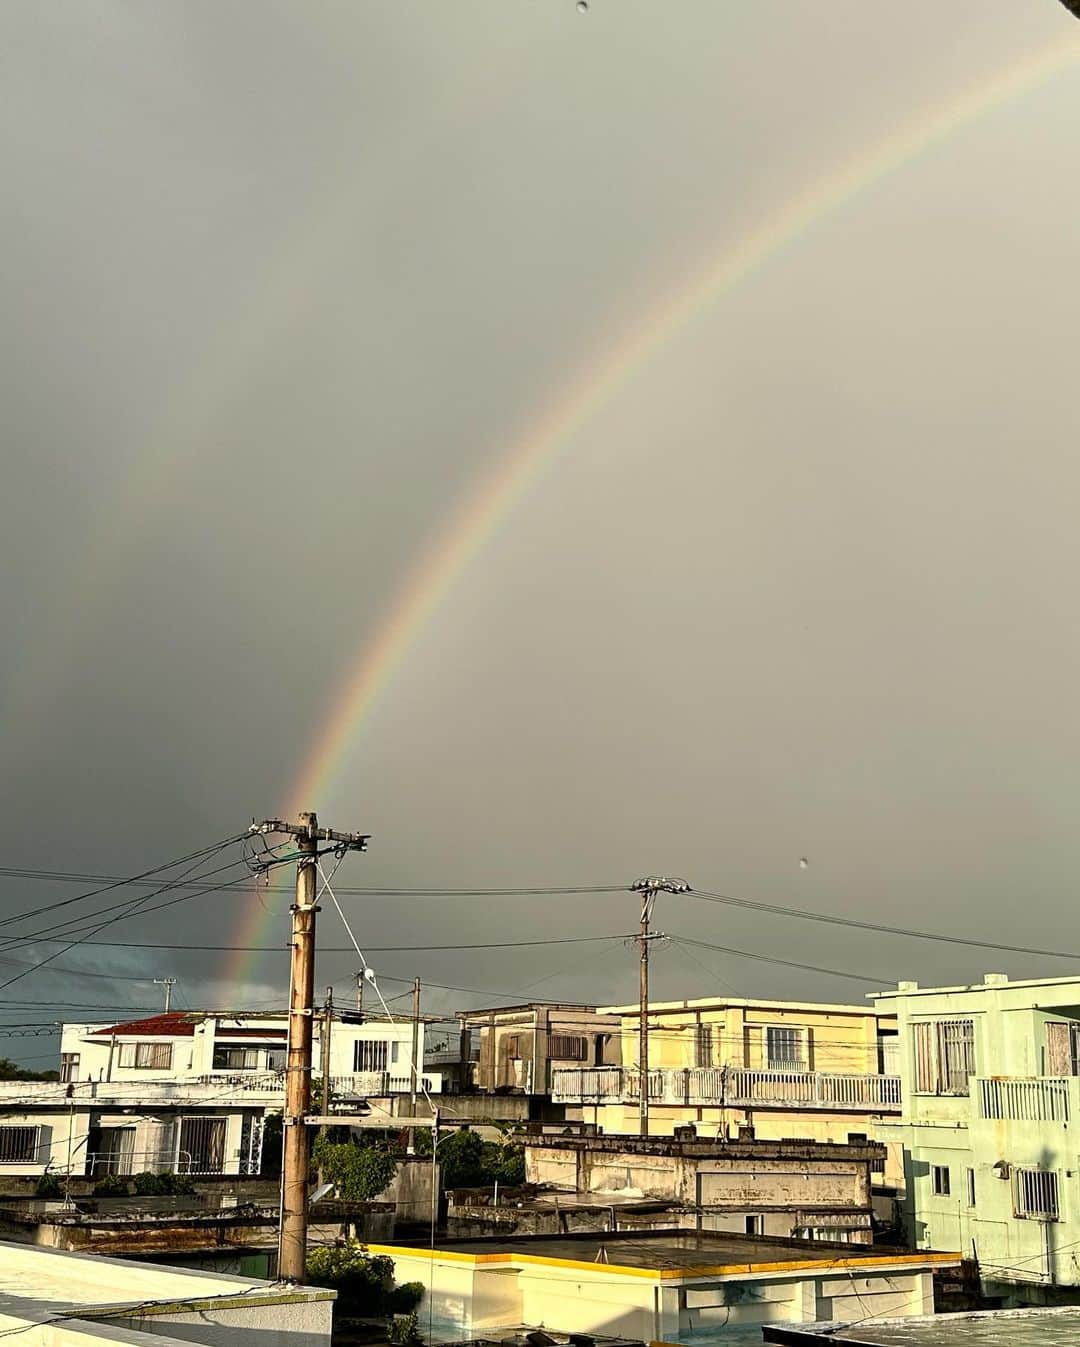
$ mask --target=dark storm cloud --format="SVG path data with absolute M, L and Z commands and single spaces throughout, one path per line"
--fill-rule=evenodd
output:
M 668 294 L 831 167 L 1073 28 L 1055 4 L 866 5 L 684 3 L 596 0 L 585 18 L 563 0 L 400 1 L 391 6 L 101 4 L 83 10 L 9 4 L 2 17 L 4 406 L 3 574 L 4 854 L 9 863 L 85 872 L 134 872 L 283 808 L 351 658 L 392 608 L 405 575 L 453 505 Z M 374 848 L 341 872 L 348 884 L 616 884 L 665 868 L 703 887 L 943 929 L 1080 948 L 1065 900 L 1076 868 L 1074 691 L 1080 647 L 1071 613 L 1077 416 L 1071 385 L 1078 74 L 1067 72 L 960 131 L 811 230 L 728 298 L 679 331 L 581 427 L 432 617 L 317 806 L 335 826 L 370 829 Z M 946 946 L 857 935 L 672 898 L 660 915 L 668 931 L 884 978 L 964 979 L 1001 960 Z M 631 897 L 350 900 L 362 943 L 381 945 L 625 932 L 635 921 Z M 610 947 L 378 956 L 388 976 L 607 1001 L 633 994 L 632 954 Z M 656 960 L 662 995 L 709 991 L 852 998 L 858 985 L 672 946 Z M 190 1001 L 225 998 L 225 955 L 76 949 L 62 964 L 127 975 L 175 973 Z M 216 894 L 124 926 L 134 939 L 228 944 L 252 895 Z M 96 1001 L 100 982 L 45 974 L 20 981 L 21 995 Z M 68 895 L 70 887 L 1 881 L 4 913 Z M 285 967 L 268 955 L 238 997 L 270 997 Z M 283 940 L 281 895 L 265 914 L 263 944 Z M 161 989 L 117 982 L 125 1003 L 153 1003 Z M 355 960 L 334 955 L 319 975 L 347 980 Z M 1018 976 L 1047 966 L 1020 955 L 1005 962 Z

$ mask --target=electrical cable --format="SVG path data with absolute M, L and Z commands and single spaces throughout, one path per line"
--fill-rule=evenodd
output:
M 740 898 L 706 890 L 692 889 L 686 893 L 678 895 L 754 911 L 832 925 L 943 943 L 948 943 L 1009 953 L 1017 953 L 1080 960 L 1080 953 L 1068 951 L 1022 946 L 891 926 L 830 914 Z
M 155 897 L 182 887 L 178 881 L 168 881 L 151 892 L 97 909 L 91 913 L 82 913 L 37 931 L 16 935 L 0 936 L 0 948 L 6 949 L 21 945 L 50 942 L 56 944 L 71 935 L 90 930 L 99 916 L 122 909 L 131 910 L 138 909 Z M 235 868 L 244 863 L 239 858 L 205 873 L 212 876 Z M 205 887 L 195 892 L 180 893 L 179 900 L 184 901 L 214 892 L 217 886 L 209 889 Z M 231 878 L 226 882 L 231 885 L 235 882 L 235 878 Z M 105 922 L 100 929 L 113 923 Z M 157 907 L 146 910 L 154 911 Z
M 103 887 L 73 897 L 8 916 L 0 919 L 0 927 L 23 920 L 43 912 L 65 907 L 125 885 L 150 882 L 149 877 L 219 850 L 246 837 L 247 833 L 241 833 L 132 876 L 123 877 L 87 875 L 74 877 L 78 882 L 105 881 Z M 40 877 L 45 877 L 49 872 L 40 872 Z M 32 877 L 30 874 L 21 874 L 22 878 Z M 6 870 L 0 869 L 0 874 L 7 874 Z
M 864 984 L 875 983 L 885 986 L 889 985 L 890 979 L 882 978 L 872 974 L 831 969 L 796 961 L 786 960 L 690 938 L 672 936 L 671 939 L 687 944 L 728 954 L 743 958 L 860 982 Z
M 83 939 L 75 939 L 60 950 L 46 956 L 33 967 L 12 975 L 0 984 L 0 991 L 27 976 L 32 972 L 40 969 L 56 958 L 68 952 L 77 945 L 83 943 Z M 91 934 L 96 934 L 101 930 L 133 914 L 129 910 L 109 918 L 93 928 Z M 164 892 L 171 886 L 167 885 L 161 889 L 135 900 L 134 906 L 137 908 L 148 902 L 160 892 Z M 182 895 L 172 900 L 172 903 L 184 901 L 195 895 Z M 217 849 L 219 851 L 234 843 L 231 839 L 221 843 Z M 201 859 L 189 868 L 193 869 L 201 863 Z M 169 906 L 170 903 L 158 906 Z

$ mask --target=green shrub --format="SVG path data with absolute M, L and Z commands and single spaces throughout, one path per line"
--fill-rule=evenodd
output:
M 129 1192 L 128 1179 L 124 1176 L 113 1174 L 102 1175 L 96 1182 L 93 1191 L 94 1196 L 102 1197 L 127 1196 Z
M 35 1196 L 40 1199 L 53 1199 L 62 1197 L 64 1192 L 63 1186 L 56 1174 L 46 1172 L 39 1176 L 35 1189 Z
M 306 1267 L 308 1281 L 338 1291 L 337 1307 L 342 1314 L 358 1317 L 377 1317 L 386 1315 L 394 1287 L 393 1277 L 394 1263 L 388 1256 L 370 1256 L 357 1241 L 350 1240 L 342 1244 L 315 1249 L 308 1256 Z
M 321 1136 L 316 1141 L 313 1150 L 313 1157 L 325 1180 L 334 1184 L 338 1197 L 346 1201 L 371 1201 L 387 1189 L 397 1173 L 397 1161 L 389 1151 L 369 1146 L 361 1147 L 350 1141 L 338 1143 Z
M 388 1341 L 396 1347 L 415 1347 L 423 1342 L 416 1313 L 410 1313 L 396 1316 L 389 1322 L 387 1330 Z
M 190 1177 L 173 1173 L 145 1171 L 134 1176 L 132 1181 L 135 1193 L 140 1196 L 170 1196 L 189 1195 L 195 1193 L 195 1186 Z
M 399 1315 L 405 1315 L 416 1309 L 423 1298 L 426 1288 L 422 1282 L 408 1282 L 395 1286 L 390 1292 L 387 1299 L 387 1312 Z

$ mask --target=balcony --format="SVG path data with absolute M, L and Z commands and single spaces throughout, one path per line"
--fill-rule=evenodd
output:
M 708 1068 L 660 1069 L 649 1072 L 649 1100 L 656 1105 L 722 1106 L 886 1113 L 901 1112 L 900 1077 L 871 1074 L 783 1071 L 734 1067 Z M 557 1068 L 553 1073 L 553 1102 L 582 1104 L 633 1103 L 639 1099 L 639 1076 L 634 1068 Z
M 977 1078 L 972 1081 L 972 1094 L 977 1106 L 977 1117 L 983 1120 L 1002 1121 L 1068 1123 L 1073 1113 L 1071 1096 L 1076 1086 L 1076 1078 Z
M 213 1104 L 220 1107 L 282 1107 L 284 1100 L 284 1073 L 264 1073 L 251 1071 L 140 1081 L 0 1082 L 0 1109 L 83 1106 L 123 1108 L 134 1111 L 174 1106 L 191 1107 Z M 359 1097 L 409 1094 L 411 1086 L 409 1075 L 401 1072 L 372 1071 L 331 1078 L 331 1092 L 334 1097 Z M 428 1093 L 442 1092 L 442 1075 L 428 1072 L 422 1077 Z M 314 1081 L 322 1080 L 316 1069 Z

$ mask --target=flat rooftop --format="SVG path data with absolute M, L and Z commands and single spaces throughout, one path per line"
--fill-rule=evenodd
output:
M 1074 1347 L 1080 1340 L 1080 1306 L 1050 1309 L 1026 1309 L 944 1314 L 905 1319 L 802 1325 L 797 1328 L 775 1325 L 763 1327 L 764 1339 L 767 1343 L 786 1344 L 790 1347 L 815 1347 L 833 1343 L 838 1347 L 935 1347 L 939 1344 L 954 1344 L 958 1347 Z
M 724 1232 L 698 1232 L 673 1229 L 650 1232 L 593 1233 L 558 1237 L 536 1236 L 468 1239 L 438 1242 L 433 1251 L 422 1245 L 370 1245 L 371 1250 L 392 1255 L 484 1262 L 562 1264 L 570 1268 L 604 1265 L 612 1272 L 654 1276 L 660 1279 L 703 1276 L 743 1275 L 752 1271 L 780 1271 L 858 1266 L 954 1266 L 960 1262 L 960 1254 L 804 1240 L 745 1236 Z
M 176 1313 L 178 1305 L 190 1310 L 266 1304 L 272 1305 L 333 1298 L 331 1292 L 310 1288 L 289 1288 L 259 1280 L 154 1265 L 90 1254 L 79 1254 L 0 1241 L 0 1334 L 60 1318 L 71 1321 L 152 1317 L 157 1314 Z

